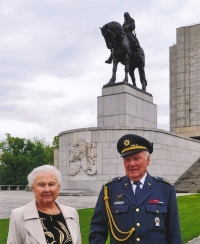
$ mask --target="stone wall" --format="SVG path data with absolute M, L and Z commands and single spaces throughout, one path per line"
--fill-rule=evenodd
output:
M 182 134 L 179 128 L 188 127 L 184 129 L 191 133 L 189 135 L 195 136 L 195 135 L 190 132 L 195 130 L 189 130 L 189 127 L 194 126 L 200 125 L 200 24 L 195 25 L 183 27 L 177 29 L 177 44 L 171 47 L 170 48 L 170 131 L 174 133 L 180 133 L 181 135 L 185 135 L 185 132 Z M 199 132 L 196 136 L 198 136 L 200 136 Z
M 155 176 L 160 176 L 166 178 L 174 183 L 200 156 L 200 142 L 192 139 L 182 137 L 162 130 L 130 127 L 96 127 L 94 128 L 89 128 L 66 131 L 59 133 L 59 169 L 62 174 L 64 183 L 63 185 L 63 189 L 86 189 L 98 192 L 103 184 L 108 180 L 118 176 L 123 176 L 125 173 L 122 159 L 118 153 L 116 147 L 117 142 L 121 136 L 131 133 L 142 136 L 153 142 L 154 150 L 151 156 L 151 163 L 148 169 L 149 173 Z M 69 168 L 72 167 L 74 162 L 70 162 L 70 152 L 69 154 L 70 147 L 78 141 L 84 139 L 87 144 L 96 143 L 96 150 L 95 165 L 98 173 L 94 175 L 89 175 L 81 168 L 77 174 L 73 176 L 69 175 Z

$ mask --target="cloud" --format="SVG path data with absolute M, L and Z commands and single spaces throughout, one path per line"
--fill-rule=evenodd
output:
M 97 122 L 97 97 L 101 95 L 101 88 L 111 79 L 112 66 L 104 63 L 111 52 L 107 49 L 99 28 L 111 21 L 116 21 L 122 24 L 124 20 L 123 14 L 128 11 L 136 22 L 136 34 L 145 52 L 146 61 L 147 91 L 153 95 L 154 102 L 158 107 L 158 128 L 168 129 L 169 125 L 169 47 L 176 43 L 176 28 L 198 22 L 200 2 L 198 0 L 188 1 L 171 0 L 167 2 L 158 0 L 143 1 L 139 0 L 115 0 L 109 1 L 101 0 L 31 0 L 27 1 L 19 0 L 7 0 L 1 2 L 0 8 L 1 20 L 0 27 L 1 33 L 0 46 L 0 60 L 1 64 L 0 73 L 1 80 L 0 89 L 0 114 L 1 118 L 0 131 L 0 140 L 5 139 L 5 133 L 9 133 L 14 136 L 29 138 L 36 136 L 40 138 L 45 138 L 48 142 L 52 141 L 54 136 L 65 130 L 87 127 L 96 126 Z M 118 65 L 117 82 L 124 79 L 124 66 Z M 138 76 L 138 72 L 136 69 L 137 86 L 141 86 Z

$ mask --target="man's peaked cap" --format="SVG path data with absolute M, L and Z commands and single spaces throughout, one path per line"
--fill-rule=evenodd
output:
M 117 149 L 119 153 L 120 153 L 122 157 L 125 156 L 132 154 L 134 154 L 146 150 L 144 151 L 148 151 L 151 154 L 153 151 L 153 144 L 151 143 L 146 139 L 140 136 L 133 134 L 129 134 L 122 136 L 117 143 Z

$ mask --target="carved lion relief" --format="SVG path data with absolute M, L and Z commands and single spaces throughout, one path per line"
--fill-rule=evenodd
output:
M 89 175 L 94 175 L 97 173 L 96 164 L 96 143 L 86 143 L 85 140 L 81 139 L 74 144 L 71 144 L 69 147 L 69 163 L 70 161 L 69 175 L 74 176 L 79 173 L 81 168 L 82 168 L 84 172 L 85 172 Z

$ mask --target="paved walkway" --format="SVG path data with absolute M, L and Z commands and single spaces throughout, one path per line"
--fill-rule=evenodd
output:
M 9 218 L 12 209 L 22 206 L 34 199 L 34 196 L 32 192 L 26 191 L 0 191 L 0 219 L 5 218 Z M 95 206 L 97 199 L 98 195 L 94 196 L 58 196 L 57 200 L 58 200 L 59 203 L 75 207 L 76 209 L 80 209 L 91 208 Z
M 196 238 L 186 244 L 200 244 L 200 236 L 197 238 Z
M 12 209 L 22 206 L 34 199 L 33 193 L 32 192 L 24 191 L 0 191 L 0 219 L 6 218 L 10 218 L 10 213 Z M 75 207 L 77 209 L 93 208 L 95 206 L 97 199 L 98 195 L 86 196 L 81 195 L 79 196 L 59 196 L 57 200 L 58 200 L 58 202 L 63 204 Z M 188 244 L 200 244 L 200 237 L 189 242 Z M 178 194 L 181 195 L 183 194 Z

